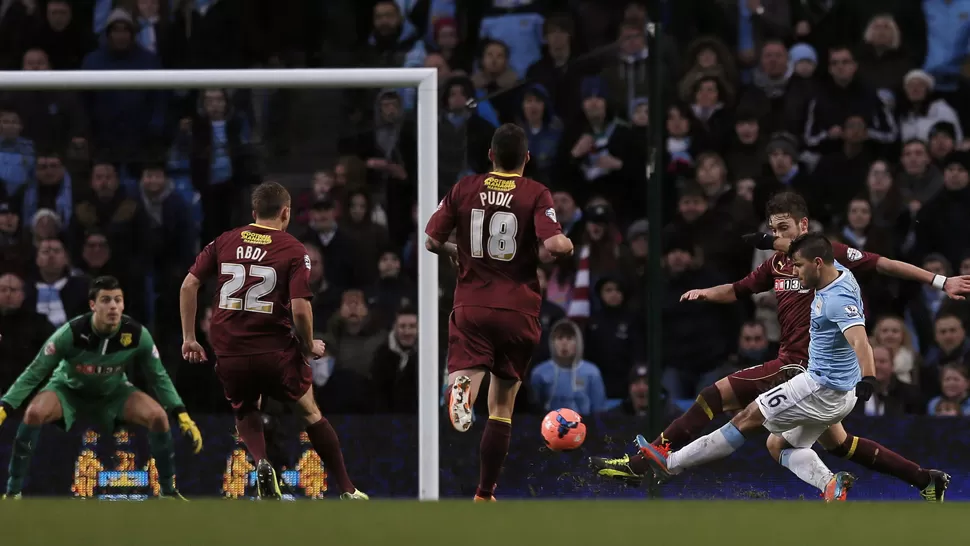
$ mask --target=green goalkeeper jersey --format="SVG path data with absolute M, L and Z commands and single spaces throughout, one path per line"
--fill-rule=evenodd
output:
M 182 402 L 160 360 L 158 351 L 148 330 L 139 323 L 127 316 L 123 316 L 119 328 L 110 335 L 98 334 L 93 327 L 93 313 L 87 313 L 71 320 L 59 328 L 46 342 L 33 361 L 1 398 L 0 402 L 15 408 L 19 407 L 35 388 L 53 371 L 52 380 L 77 392 L 81 396 L 96 398 L 109 395 L 120 386 L 130 385 L 124 369 L 129 362 L 144 368 L 145 375 L 159 402 L 167 410 L 183 407 Z

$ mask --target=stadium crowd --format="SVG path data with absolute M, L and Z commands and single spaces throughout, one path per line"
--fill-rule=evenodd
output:
M 772 358 L 779 335 L 772 292 L 732 305 L 678 302 L 682 292 L 740 279 L 771 255 L 745 245 L 740 235 L 766 228 L 763 205 L 773 192 L 792 188 L 807 197 L 814 227 L 853 248 L 915 263 L 939 275 L 970 274 L 970 140 L 962 128 L 970 125 L 969 0 L 678 0 L 666 2 L 663 14 L 648 14 L 642 1 L 588 0 L 348 0 L 308 1 L 233 0 L 1 0 L 0 62 L 6 70 L 142 70 L 163 68 L 434 67 L 440 75 L 439 194 L 465 174 L 488 171 L 487 147 L 498 123 L 519 123 L 528 133 L 532 158 L 525 173 L 550 186 L 563 230 L 576 242 L 576 258 L 539 271 L 545 297 L 540 318 L 544 334 L 520 403 L 527 412 L 569 407 L 585 414 L 607 411 L 646 415 L 648 365 L 663 365 L 667 418 L 713 379 Z M 316 329 L 328 343 L 328 355 L 312 363 L 318 401 L 324 413 L 416 412 L 417 337 L 434 334 L 445 344 L 455 272 L 442 262 L 441 332 L 417 332 L 415 266 L 424 242 L 416 237 L 417 140 L 413 89 L 319 91 L 202 89 L 195 91 L 6 91 L 0 98 L 0 392 L 8 388 L 56 326 L 87 309 L 86 285 L 93 276 L 110 273 L 123 281 L 128 314 L 150 327 L 187 406 L 197 412 L 227 409 L 211 367 L 181 362 L 177 288 L 199 248 L 228 228 L 249 221 L 247 190 L 269 176 L 287 183 L 294 195 L 292 231 L 305 242 L 310 259 Z M 862 279 L 880 389 L 857 413 L 970 415 L 968 302 L 948 300 L 941 292 L 876 276 Z M 644 306 L 648 252 L 663 253 L 663 363 L 646 362 Z M 652 122 L 666 124 L 664 226 L 649 225 L 645 218 L 647 132 Z M 649 119 L 650 56 L 663 59 L 665 119 Z M 667 30 L 656 51 L 648 49 L 646 35 L 650 19 L 663 20 Z M 662 229 L 664 248 L 647 248 L 650 229 Z M 207 310 L 199 323 L 204 339 Z

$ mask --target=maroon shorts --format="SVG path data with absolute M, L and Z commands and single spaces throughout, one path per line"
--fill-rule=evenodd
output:
M 476 367 L 484 367 L 499 378 L 510 380 L 523 380 L 535 348 L 541 337 L 541 327 L 537 317 L 511 310 L 472 306 L 461 306 L 453 310 L 449 322 L 448 373 Z
M 215 370 L 224 388 L 226 398 L 237 413 L 244 413 L 257 409 L 260 397 L 265 396 L 282 401 L 295 401 L 302 397 L 312 385 L 312 370 L 295 343 L 291 347 L 284 350 L 260 354 L 218 357 Z
M 741 407 L 745 407 L 755 400 L 759 395 L 803 372 L 806 368 L 806 363 L 802 361 L 788 362 L 779 359 L 775 359 L 762 364 L 743 369 L 731 374 L 727 378 L 735 395 Z

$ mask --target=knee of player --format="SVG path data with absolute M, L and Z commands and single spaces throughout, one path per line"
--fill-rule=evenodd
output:
M 770 434 L 767 439 L 766 446 L 773 459 L 777 462 L 780 462 L 781 452 L 789 447 L 786 441 L 782 437 L 775 434 Z
M 147 427 L 153 432 L 166 432 L 170 429 L 169 418 L 165 411 L 160 407 L 149 413 Z
M 42 408 L 35 404 L 31 404 L 26 409 L 22 420 L 25 425 L 32 426 L 39 426 L 45 424 L 47 421 L 47 412 Z

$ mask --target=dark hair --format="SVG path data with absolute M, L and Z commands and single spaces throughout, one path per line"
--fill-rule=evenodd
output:
M 559 13 L 554 13 L 545 18 L 543 26 L 543 34 L 544 36 L 555 30 L 559 30 L 572 35 L 574 34 L 574 23 L 572 18 L 568 13 L 558 12 Z
M 754 327 L 755 328 L 760 328 L 763 332 L 767 333 L 767 329 L 764 323 L 758 320 L 753 319 L 747 320 L 742 323 L 741 329 Z
M 329 199 L 320 199 L 315 201 L 311 207 L 311 210 L 316 211 L 330 211 L 335 209 L 335 205 L 333 201 Z
M 489 38 L 484 40 L 480 47 L 479 56 L 480 59 L 484 60 L 485 53 L 489 47 L 493 45 L 497 45 L 501 47 L 505 53 L 507 60 L 510 56 L 510 51 L 509 47 L 505 42 L 498 40 Z
M 395 312 L 395 319 L 404 315 L 416 315 L 418 314 L 417 310 L 414 306 L 410 305 L 403 305 Z
M 946 310 L 939 313 L 935 316 L 933 320 L 934 324 L 942 319 L 951 318 L 957 319 L 961 326 L 965 327 L 962 319 L 958 314 L 950 310 Z
M 766 205 L 766 216 L 770 216 L 782 214 L 787 214 L 796 220 L 800 220 L 809 216 L 808 206 L 804 198 L 796 192 L 792 191 L 782 191 L 771 196 Z
M 19 111 L 12 103 L 5 101 L 0 102 L 0 113 L 12 113 L 17 115 L 20 117 Z
M 528 140 L 523 129 L 517 125 L 506 123 L 495 130 L 490 144 L 494 157 L 495 166 L 504 171 L 511 171 L 519 168 L 524 164 L 528 150 Z
M 251 201 L 253 210 L 259 219 L 270 219 L 278 217 L 281 213 L 282 209 L 290 204 L 291 200 L 289 192 L 283 186 L 276 182 L 263 182 L 253 190 Z
M 121 290 L 121 286 L 117 278 L 110 276 L 101 276 L 96 278 L 91 282 L 88 293 L 88 297 L 89 301 L 95 301 L 97 298 L 100 291 L 105 290 Z
M 820 257 L 825 264 L 830 264 L 834 262 L 834 255 L 832 246 L 829 240 L 823 234 L 810 232 L 801 235 L 797 237 L 791 242 L 788 254 L 792 257 L 798 254 L 807 259 L 813 261 Z

